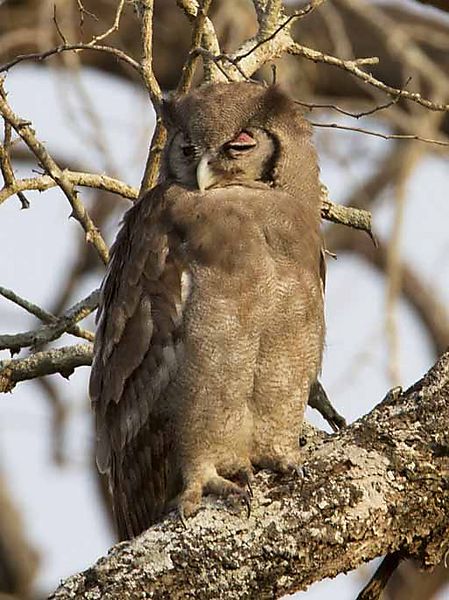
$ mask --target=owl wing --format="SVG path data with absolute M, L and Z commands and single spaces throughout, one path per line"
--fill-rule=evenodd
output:
M 176 256 L 176 245 L 161 217 L 164 209 L 164 188 L 160 186 L 151 191 L 126 213 L 123 224 L 112 249 L 110 263 L 102 288 L 92 370 L 90 381 L 90 393 L 96 422 L 97 462 L 100 471 L 108 474 L 120 537 L 124 539 L 137 535 L 161 516 L 168 501 L 178 493 L 179 482 L 170 409 L 165 393 L 178 368 L 182 344 L 181 337 L 182 309 L 181 286 L 183 268 Z

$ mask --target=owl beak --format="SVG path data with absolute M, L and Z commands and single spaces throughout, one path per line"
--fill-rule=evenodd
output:
M 216 179 L 215 175 L 211 167 L 210 162 L 211 156 L 207 151 L 201 158 L 198 164 L 196 171 L 196 176 L 198 187 L 200 191 L 205 191 L 215 183 Z

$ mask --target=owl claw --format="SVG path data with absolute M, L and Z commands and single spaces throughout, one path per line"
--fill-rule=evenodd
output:
M 178 516 L 181 523 L 185 530 L 189 529 L 188 528 L 188 526 L 184 512 L 184 510 L 182 506 L 179 506 L 178 511 Z
M 251 515 L 251 501 L 252 495 L 251 495 L 246 491 L 242 493 L 242 498 L 243 502 L 245 505 L 247 513 L 247 518 L 249 519 Z
M 227 498 L 232 497 L 237 498 L 243 502 L 245 506 L 248 518 L 250 517 L 251 511 L 251 493 L 249 489 L 245 489 L 236 483 L 219 476 L 210 479 L 205 489 L 206 493 L 210 493 L 223 498 Z M 246 475 L 244 485 L 250 489 L 249 476 L 245 471 Z M 244 472 L 239 472 L 240 480 Z
M 295 474 L 299 479 L 304 479 L 306 475 L 305 469 L 301 466 L 299 465 L 295 465 L 292 472 L 294 476 Z
M 248 479 L 248 482 L 246 484 L 248 492 L 249 495 L 251 499 L 254 498 L 254 495 L 252 486 L 250 481 Z
M 247 469 L 242 469 L 236 474 L 235 479 L 240 485 L 246 489 L 250 497 L 253 498 L 254 496 L 251 482 L 252 480 L 252 472 L 251 467 Z

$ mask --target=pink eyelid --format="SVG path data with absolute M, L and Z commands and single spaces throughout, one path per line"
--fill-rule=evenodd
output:
M 227 146 L 231 148 L 235 147 L 236 148 L 240 147 L 245 148 L 256 146 L 256 142 L 252 136 L 246 131 L 243 131 L 238 134 L 236 138 L 228 142 Z

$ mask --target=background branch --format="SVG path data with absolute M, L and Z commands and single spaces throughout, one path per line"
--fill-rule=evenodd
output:
M 80 344 L 71 346 L 39 352 L 25 358 L 0 361 L 0 393 L 12 391 L 17 382 L 28 380 L 47 375 L 58 373 L 67 378 L 71 375 L 76 368 L 80 366 L 89 366 L 92 361 L 92 344 Z
M 47 172 L 58 185 L 66 196 L 72 208 L 73 215 L 79 222 L 85 231 L 87 241 L 93 244 L 103 263 L 107 264 L 109 256 L 109 251 L 100 233 L 92 221 L 83 204 L 79 199 L 78 194 L 73 185 L 50 155 L 43 144 L 36 138 L 35 133 L 31 127 L 29 122 L 19 118 L 12 110 L 5 98 L 0 93 L 0 113 L 6 122 L 8 122 L 16 132 L 24 141 Z
M 95 290 L 84 299 L 77 303 L 65 312 L 62 316 L 58 318 L 51 314 L 43 311 L 39 314 L 44 317 L 44 321 L 49 324 L 38 329 L 22 333 L 0 335 L 0 350 L 9 349 L 12 354 L 19 352 L 22 348 L 29 347 L 37 347 L 48 343 L 58 338 L 66 332 L 67 332 L 90 341 L 94 341 L 94 334 L 78 327 L 76 323 L 84 319 L 96 309 L 98 305 L 99 295 L 99 290 Z

